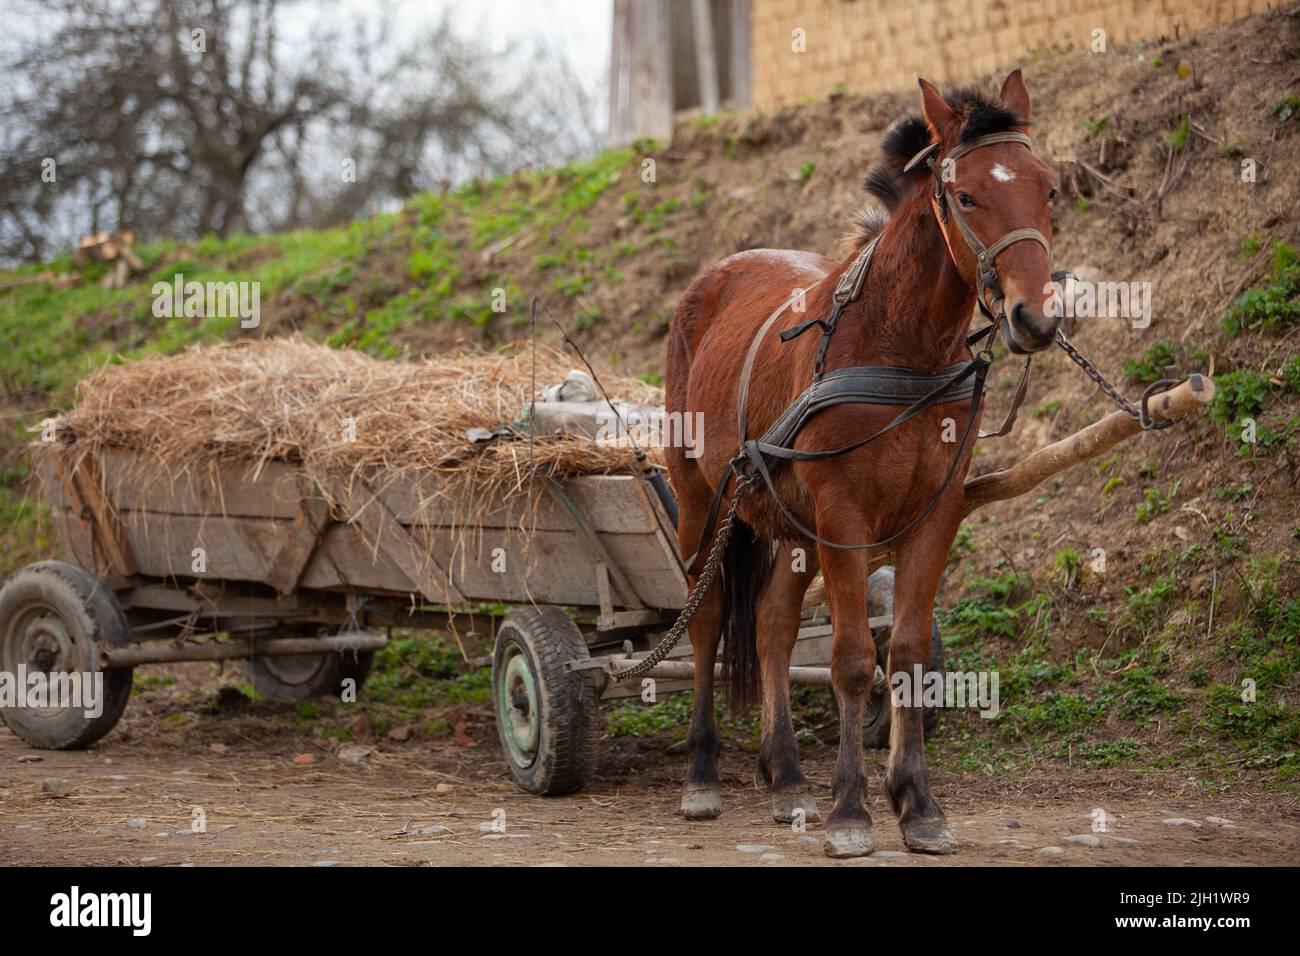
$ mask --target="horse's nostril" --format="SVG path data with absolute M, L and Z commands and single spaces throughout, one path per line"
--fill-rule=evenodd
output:
M 1016 334 L 1023 339 L 1026 346 L 1041 348 L 1049 344 L 1055 338 L 1056 320 L 1047 316 L 1043 311 L 1035 308 L 1025 299 L 1017 299 L 1010 309 L 1010 318 Z

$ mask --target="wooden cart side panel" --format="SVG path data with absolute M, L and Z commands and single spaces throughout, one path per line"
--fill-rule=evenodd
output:
M 160 472 L 165 472 L 164 466 L 145 455 L 125 450 L 107 449 L 100 454 L 109 499 L 122 511 L 143 511 L 179 515 L 294 519 L 307 488 L 300 468 L 281 462 L 267 462 L 259 468 L 249 464 L 234 463 L 191 470 L 172 470 L 165 480 L 159 480 Z
M 597 606 L 595 556 L 579 533 L 573 530 L 539 532 L 529 538 L 503 529 L 486 529 L 472 536 L 461 536 L 446 529 L 411 528 L 411 533 L 422 545 L 448 557 L 446 565 L 454 584 L 467 600 Z M 354 526 L 339 524 L 331 527 L 302 577 L 301 586 L 326 589 L 346 586 L 379 590 L 403 590 L 393 582 L 403 580 L 403 572 L 383 552 L 371 546 Z M 633 578 L 639 596 L 649 607 L 674 608 L 681 604 L 660 549 L 645 535 L 606 535 L 603 539 L 608 549 L 629 568 L 645 561 L 645 565 Z
M 237 470 L 225 469 L 213 485 L 203 476 L 182 473 L 147 490 L 140 478 L 147 459 L 136 453 L 108 452 L 102 470 L 104 486 L 116 510 L 123 536 L 143 575 L 257 582 L 286 585 L 292 570 L 284 562 L 301 561 L 316 521 L 304 521 L 304 481 L 300 470 L 270 462 L 257 480 Z M 498 527 L 466 529 L 404 527 L 424 549 L 438 557 L 459 592 L 453 599 L 598 606 L 595 569 L 598 558 L 561 505 L 545 498 L 534 534 L 519 530 L 518 516 L 495 512 Z M 672 543 L 663 535 L 642 481 L 635 476 L 591 476 L 566 483 L 565 489 L 595 527 L 608 554 L 625 572 L 638 598 L 648 607 L 672 610 L 683 606 L 687 590 Z M 310 588 L 350 587 L 400 593 L 428 593 L 426 576 L 386 548 L 377 550 L 356 527 L 335 523 L 321 537 L 295 584 Z M 91 530 L 75 517 L 48 453 L 33 455 L 44 496 L 54 505 L 54 516 L 68 559 L 84 567 L 97 568 Z M 413 483 L 395 483 L 377 496 L 411 515 L 420 511 L 420 489 Z M 336 490 L 342 504 L 360 508 L 364 500 L 359 486 L 351 498 Z M 492 568 L 495 548 L 504 550 L 505 572 Z M 195 548 L 204 549 L 202 570 L 195 570 Z
M 152 577 L 181 577 L 220 580 L 266 582 L 272 580 L 276 557 L 293 529 L 290 522 L 256 518 L 228 518 L 134 512 L 125 516 L 124 525 L 128 541 L 137 557 L 141 574 Z
M 83 503 L 72 499 L 66 477 L 58 466 L 58 448 L 54 444 L 34 448 L 31 454 L 32 466 L 44 498 L 51 506 L 51 517 L 57 530 L 62 548 L 62 556 L 71 563 L 96 573 L 105 570 L 106 562 L 102 556 L 97 556 L 90 519 L 83 512 Z
M 155 481 L 161 466 L 142 454 L 121 450 L 106 450 L 101 457 L 107 496 L 120 511 L 147 511 L 172 514 L 294 519 L 305 491 L 300 468 L 283 462 L 267 462 L 255 471 L 251 466 L 232 462 L 219 468 L 173 472 L 167 481 Z M 656 527 L 653 513 L 643 497 L 631 493 L 641 480 L 632 475 L 584 476 L 566 483 L 566 489 L 598 532 L 626 534 L 647 533 Z M 451 525 L 456 519 L 455 508 L 440 507 L 435 479 L 375 481 L 379 500 L 405 525 L 420 524 Z M 526 515 L 521 503 L 473 511 L 472 520 L 483 527 L 534 527 L 534 518 Z M 536 530 L 566 530 L 572 525 L 568 514 L 544 497 L 536 510 Z M 372 494 L 359 483 L 348 489 L 334 489 L 345 512 L 368 501 Z
M 97 573 L 96 560 L 91 535 L 81 522 L 77 520 L 72 509 L 62 505 L 57 505 L 51 508 L 52 519 L 58 529 L 64 560 L 84 569 Z

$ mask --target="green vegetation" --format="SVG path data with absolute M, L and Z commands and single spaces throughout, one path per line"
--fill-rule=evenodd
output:
M 1300 323 L 1300 259 L 1294 246 L 1279 241 L 1274 247 L 1270 274 L 1264 286 L 1247 291 L 1239 297 L 1222 320 L 1223 327 L 1231 335 L 1237 335 L 1243 331 L 1280 333 Z

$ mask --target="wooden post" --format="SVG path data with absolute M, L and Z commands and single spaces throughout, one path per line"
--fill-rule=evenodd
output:
M 673 102 L 670 15 L 671 4 L 658 2 L 635 2 L 631 0 L 615 0 L 613 23 L 613 43 L 611 87 L 609 146 L 622 146 L 641 138 L 667 139 L 671 137 L 673 125 Z
M 735 107 L 748 107 L 751 103 L 751 56 L 752 38 L 751 5 L 750 0 L 731 0 L 730 20 L 732 35 L 730 64 L 731 74 L 731 105 Z
M 716 113 L 720 107 L 718 64 L 713 26 L 711 0 L 690 0 L 693 25 L 693 39 L 702 109 L 707 114 Z
M 296 589 L 301 578 L 323 538 L 330 522 L 330 505 L 314 484 L 303 496 L 287 537 L 282 543 L 274 561 L 268 580 L 281 595 L 288 595 Z

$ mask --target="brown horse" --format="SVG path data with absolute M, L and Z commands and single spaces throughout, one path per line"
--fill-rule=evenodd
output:
M 680 503 L 679 536 L 683 554 L 709 551 L 710 506 L 741 443 L 738 409 L 743 358 L 766 319 L 803 290 L 804 309 L 784 308 L 756 346 L 745 406 L 751 436 L 763 433 L 810 384 L 823 346 L 826 371 L 866 365 L 894 366 L 931 374 L 973 357 L 967 339 L 974 308 L 991 275 L 1004 338 L 1015 352 L 1038 351 L 1053 342 L 1057 321 L 1048 317 L 1050 201 L 1056 192 L 1050 171 L 1027 147 L 1030 97 L 1018 69 L 1007 78 L 996 102 L 970 90 L 944 95 L 921 79 L 922 114 L 896 123 L 882 143 L 883 158 L 867 179 L 867 189 L 890 214 L 860 217 L 857 250 L 842 262 L 804 251 L 753 250 L 732 256 L 696 278 L 680 301 L 672 325 L 667 364 L 668 411 L 703 414 L 703 443 L 690 458 L 681 447 L 669 451 L 669 472 Z M 962 517 L 962 486 L 973 442 L 951 438 L 978 426 L 977 402 L 933 404 L 872 442 L 838 458 L 777 463 L 771 477 L 783 510 L 767 489 L 744 496 L 720 576 L 689 625 L 695 660 L 694 697 L 682 811 L 688 819 L 712 819 L 722 811 L 713 693 L 715 661 L 722 633 L 734 707 L 762 693 L 760 767 L 771 786 L 775 820 L 820 819 L 799 759 L 790 712 L 788 670 L 806 588 L 821 569 L 833 621 L 832 684 L 839 711 L 840 735 L 825 849 L 830 856 L 861 856 L 874 850 L 862 752 L 863 707 L 875 673 L 876 650 L 866 615 L 868 571 L 881 549 L 846 549 L 832 544 L 874 542 L 905 531 L 887 550 L 897 569 L 888 675 L 929 667 L 932 610 L 943 567 Z M 957 843 L 931 791 L 924 754 L 921 706 L 901 706 L 895 699 L 885 789 L 910 850 L 949 853 Z M 887 405 L 851 403 L 827 408 L 808 421 L 793 444 L 798 449 L 835 449 L 878 431 L 899 412 Z M 869 241 L 878 239 L 861 292 L 843 308 L 834 337 L 803 335 L 784 342 L 777 333 L 831 312 L 836 285 Z M 790 517 L 823 540 L 816 543 Z

